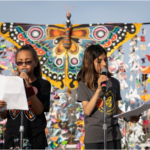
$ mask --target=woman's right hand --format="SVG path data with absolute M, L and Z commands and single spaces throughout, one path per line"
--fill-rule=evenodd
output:
M 102 89 L 101 87 L 101 83 L 105 81 L 108 81 L 109 78 L 108 77 L 104 75 L 100 75 L 98 81 L 98 88 L 97 89 L 100 93 Z
M 6 105 L 6 102 L 2 100 L 0 100 L 0 109 Z

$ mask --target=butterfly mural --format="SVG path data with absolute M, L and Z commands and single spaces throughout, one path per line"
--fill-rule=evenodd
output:
M 68 11 L 66 16 L 67 18 L 66 24 L 50 24 L 46 25 L 42 24 L 37 24 L 15 23 L 0 23 L 0 35 L 4 37 L 4 38 L 12 43 L 18 48 L 26 44 L 30 44 L 33 46 L 39 57 L 42 70 L 43 77 L 47 79 L 52 84 L 61 89 L 65 89 L 66 85 L 69 89 L 73 89 L 78 88 L 77 75 L 82 65 L 82 61 L 85 49 L 92 44 L 99 44 L 108 51 L 108 57 L 123 44 L 127 41 L 135 36 L 139 31 L 143 23 L 132 23 L 128 24 L 118 23 L 94 24 L 74 24 L 72 25 L 70 20 L 71 16 L 71 11 L 72 10 Z

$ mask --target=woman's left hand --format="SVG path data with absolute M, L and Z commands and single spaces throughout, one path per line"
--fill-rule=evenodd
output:
M 25 72 L 21 72 L 20 75 L 20 77 L 24 79 L 25 86 L 26 88 L 30 87 L 29 81 L 29 77 Z
M 141 114 L 138 116 L 131 116 L 129 120 L 129 121 L 133 123 L 137 123 L 139 120 L 141 115 L 142 117 L 142 114 Z

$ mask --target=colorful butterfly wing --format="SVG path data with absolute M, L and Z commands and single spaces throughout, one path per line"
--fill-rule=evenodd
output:
M 14 110 L 9 110 L 10 117 L 14 120 L 20 113 L 20 110 L 18 110 L 12 109 Z
M 37 53 L 40 59 L 40 63 L 42 68 L 42 75 L 49 81 L 54 85 L 55 85 L 60 88 L 64 89 L 65 87 L 65 81 L 63 80 L 65 75 L 65 66 L 63 66 L 65 63 L 65 50 L 63 46 L 63 39 L 65 36 L 65 26 L 64 24 L 50 25 L 27 24 L 15 23 L 0 23 L 0 33 L 4 38 L 13 43 L 16 47 L 20 48 L 22 46 L 26 44 L 30 44 L 33 46 Z M 15 66 L 12 67 L 15 68 Z
M 35 111 L 33 109 L 31 103 L 31 102 L 28 98 L 28 102 L 29 110 L 27 111 L 28 110 L 24 111 L 24 113 L 25 115 L 28 120 L 33 121 L 36 117 Z
M 84 50 L 79 44 L 78 47 L 78 52 L 74 51 L 70 52 L 67 53 L 67 60 L 69 61 L 66 61 L 66 71 L 67 69 L 66 77 L 66 81 L 65 79 L 67 87 L 72 88 L 70 89 L 74 89 L 77 88 L 78 84 L 77 79 L 77 75 L 81 68 L 82 64 L 83 56 L 84 56 L 84 52 L 85 48 Z M 72 41 L 72 45 L 78 45 L 73 41 Z
M 57 47 L 54 47 L 52 50 L 47 53 L 40 59 L 40 63 L 42 66 L 42 73 L 43 77 L 47 79 L 47 80 L 51 82 L 51 84 L 52 84 L 58 87 L 59 88 L 64 89 L 65 87 L 65 63 L 66 59 L 65 54 L 65 50 L 66 49 L 62 48 L 62 52 L 60 53 L 58 52 L 61 52 L 57 50 Z M 61 44 L 60 42 L 60 44 L 59 47 Z
M 84 49 L 93 44 L 98 44 L 98 42 L 90 37 L 90 30 L 89 25 L 75 25 L 72 27 L 71 38 L 71 39 L 79 45 L 84 48 Z
M 85 33 L 84 36 L 79 36 L 79 34 L 78 34 L 74 34 L 70 36 L 73 38 L 77 38 L 81 40 L 77 40 L 79 45 L 85 48 L 87 47 L 87 45 L 95 44 L 99 44 L 107 50 L 107 55 L 108 57 L 123 44 L 136 35 L 139 31 L 142 25 L 142 23 L 124 24 L 115 24 L 111 23 L 113 24 L 84 24 L 76 26 L 73 27 L 72 32 L 76 31 L 78 30 L 78 33 L 79 33 L 80 30 L 80 35 L 81 35 L 81 31 L 84 31 L 84 34 L 86 31 L 86 35 Z
M 65 25 L 61 25 L 57 26 L 56 28 L 56 26 L 47 29 L 48 36 L 47 37 L 45 40 L 45 41 L 41 41 L 42 44 L 46 41 L 48 41 L 52 39 L 54 39 L 50 46 L 51 47 L 52 47 L 50 51 L 47 52 L 44 56 L 40 58 L 40 63 L 42 67 L 42 73 L 43 77 L 47 79 L 49 81 L 54 85 L 58 87 L 58 88 L 65 89 L 65 83 L 66 65 L 66 51 L 63 45 L 63 41 L 65 36 Z
M 58 52 L 59 53 L 63 52 L 62 51 L 62 44 L 58 44 L 64 39 L 65 35 L 65 25 L 63 24 L 60 24 L 56 25 L 50 25 L 45 29 L 46 33 L 45 32 L 46 36 L 43 40 L 38 41 L 40 42 L 38 43 L 43 46 L 46 46 L 47 47 L 49 51 L 55 47 L 57 47 L 57 49 L 56 49 Z M 61 49 L 60 47 L 61 45 Z M 59 52 L 60 50 L 61 52 Z
M 47 44 L 43 45 L 40 42 L 45 40 L 47 37 L 47 28 L 50 28 L 45 25 L 31 24 L 30 24 L 12 23 L 0 23 L 0 34 L 7 40 L 14 44 L 17 48 L 22 48 L 20 47 L 26 44 L 31 44 L 34 48 L 39 56 L 41 56 L 45 54 L 49 49 L 49 48 L 48 44 L 51 43 L 52 42 L 52 38 L 50 41 L 45 41 L 45 43 L 47 42 Z M 50 48 L 52 48 L 51 46 Z

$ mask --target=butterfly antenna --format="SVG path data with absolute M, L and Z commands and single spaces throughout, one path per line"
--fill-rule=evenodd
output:
M 71 7 L 69 13 L 71 13 L 72 8 L 76 6 L 75 5 Z
M 66 8 L 67 9 L 67 13 L 69 13 L 68 10 L 67 6 L 64 4 L 63 4 Z
M 147 23 L 141 23 L 144 25 L 150 24 L 150 22 L 145 22 Z

